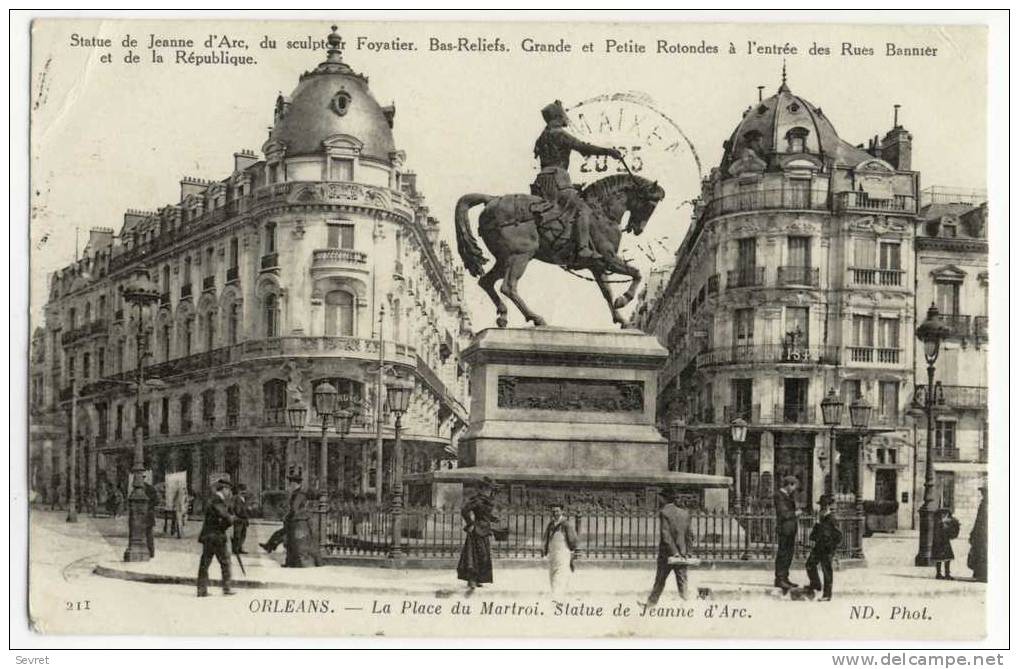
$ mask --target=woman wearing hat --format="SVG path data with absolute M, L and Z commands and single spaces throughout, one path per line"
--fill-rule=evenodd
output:
M 493 574 L 490 542 L 493 533 L 492 524 L 498 522 L 498 518 L 494 515 L 494 505 L 493 496 L 498 485 L 487 476 L 481 480 L 480 488 L 462 507 L 461 514 L 465 524 L 466 537 L 457 568 L 458 579 L 467 581 L 469 591 L 484 584 L 493 582 Z

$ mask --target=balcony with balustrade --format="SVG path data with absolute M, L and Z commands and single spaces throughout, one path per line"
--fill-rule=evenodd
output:
M 885 212 L 908 214 L 915 214 L 917 210 L 917 203 L 916 198 L 908 195 L 894 195 L 886 199 L 873 198 L 863 191 L 847 191 L 834 194 L 834 202 L 836 211 L 850 211 Z
M 352 272 L 360 274 L 367 274 L 369 270 L 367 260 L 367 256 L 365 252 L 352 249 L 338 248 L 314 250 L 312 254 L 311 270 L 313 275 L 317 278 L 321 276 L 339 273 Z
M 975 316 L 973 320 L 974 326 L 974 335 L 982 340 L 987 341 L 988 339 L 988 316 Z
M 800 424 L 807 425 L 816 423 L 816 406 L 797 403 L 774 404 L 772 416 L 775 424 Z
M 728 270 L 727 276 L 726 289 L 753 287 L 759 287 L 764 285 L 764 267 L 747 267 L 734 270 Z
M 726 214 L 767 210 L 804 210 L 825 211 L 829 209 L 828 192 L 826 188 L 811 189 L 791 188 L 784 187 L 742 191 L 720 196 L 709 201 L 705 206 L 705 217 L 712 218 Z
M 752 425 L 762 423 L 761 404 L 747 404 L 745 405 L 726 405 L 723 410 L 723 422 L 728 424 L 737 419 L 741 419 Z
M 900 269 L 872 268 L 864 268 L 850 267 L 848 271 L 850 272 L 850 283 L 855 286 L 895 288 L 900 288 L 904 287 L 905 281 L 905 271 Z
M 710 349 L 697 355 L 697 367 L 751 364 L 829 365 L 838 365 L 840 360 L 840 352 L 838 346 L 788 344 L 739 344 L 732 346 Z
M 849 363 L 864 364 L 891 365 L 898 365 L 903 363 L 902 349 L 896 348 L 864 346 L 848 346 Z
M 87 339 L 108 334 L 109 323 L 104 319 L 97 319 L 61 334 L 61 343 L 66 346 Z
M 777 279 L 778 286 L 800 286 L 819 287 L 819 268 L 803 266 L 782 266 L 778 268 Z
M 955 409 L 986 410 L 988 403 L 988 389 L 984 386 L 941 385 L 936 387 L 940 387 L 939 405 L 945 406 Z M 917 384 L 916 389 L 916 397 L 926 397 L 926 384 Z

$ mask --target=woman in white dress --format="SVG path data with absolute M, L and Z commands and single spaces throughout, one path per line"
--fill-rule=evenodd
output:
M 557 594 L 566 592 L 573 567 L 574 553 L 577 549 L 578 545 L 576 530 L 565 514 L 564 509 L 561 505 L 552 506 L 552 514 L 553 518 L 546 527 L 544 534 L 544 543 L 543 556 L 547 556 L 549 561 L 549 574 L 552 593 Z

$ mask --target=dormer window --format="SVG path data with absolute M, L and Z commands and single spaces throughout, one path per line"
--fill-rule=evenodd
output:
M 957 225 L 954 223 L 946 223 L 942 225 L 941 236 L 947 238 L 953 238 L 957 237 Z
M 801 127 L 796 127 L 791 129 L 786 133 L 787 149 L 787 153 L 802 153 L 806 152 L 806 139 L 809 134 L 808 129 Z

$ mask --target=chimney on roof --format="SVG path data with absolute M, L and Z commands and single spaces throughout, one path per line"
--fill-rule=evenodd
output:
M 906 171 L 911 170 L 911 150 L 912 136 L 899 122 L 899 112 L 901 105 L 894 104 L 893 128 L 885 136 L 883 140 L 880 157 L 898 170 Z
M 208 186 L 208 182 L 202 179 L 191 177 L 183 177 L 180 182 L 180 201 L 185 200 L 188 196 L 193 194 L 198 195 L 204 193 Z
M 244 149 L 238 152 L 234 153 L 234 172 L 240 172 L 245 170 L 258 162 L 258 158 L 253 150 Z
M 114 232 L 113 228 L 99 227 L 94 227 L 90 229 L 87 247 L 94 253 L 100 250 L 111 248 L 113 242 Z

